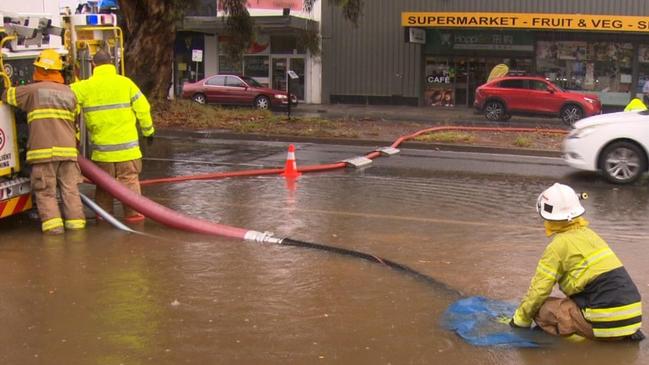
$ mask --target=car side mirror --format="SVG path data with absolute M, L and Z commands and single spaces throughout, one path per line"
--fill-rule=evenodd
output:
M 553 94 L 555 93 L 555 89 L 551 88 L 550 87 L 547 91 L 549 92 L 547 93 Z

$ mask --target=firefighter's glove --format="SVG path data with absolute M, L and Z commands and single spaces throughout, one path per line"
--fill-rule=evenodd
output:
M 145 138 L 147 146 L 152 146 L 154 142 L 154 136 L 152 135 L 148 136 L 145 137 Z
M 529 327 L 519 326 L 515 323 L 513 318 L 511 318 L 511 320 L 509 322 L 510 327 L 517 329 L 529 329 Z

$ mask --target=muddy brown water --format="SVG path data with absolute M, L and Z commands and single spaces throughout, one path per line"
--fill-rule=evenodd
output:
M 90 224 L 86 231 L 58 237 L 41 236 L 37 224 L 23 217 L 0 222 L 0 363 L 5 364 L 533 364 L 646 364 L 649 360 L 649 340 L 639 345 L 559 342 L 550 349 L 481 348 L 468 345 L 439 325 L 441 314 L 458 296 L 376 264 L 308 249 L 258 244 L 173 231 L 150 221 L 135 227 L 155 237 L 123 233 L 107 226 Z M 387 176 L 372 168 L 361 173 L 345 171 L 305 175 L 298 181 L 296 191 L 288 191 L 281 177 L 264 177 L 194 182 L 146 187 L 143 193 L 162 204 L 185 213 L 225 224 L 363 251 L 406 264 L 466 294 L 516 301 L 524 294 L 547 240 L 534 207 L 538 193 L 551 184 L 551 180 L 434 173 Z M 639 186 L 620 189 L 577 182 L 590 190 L 586 217 L 623 260 L 645 298 L 649 298 L 647 188 Z M 173 175 L 196 171 L 196 165 L 149 163 L 153 175 Z

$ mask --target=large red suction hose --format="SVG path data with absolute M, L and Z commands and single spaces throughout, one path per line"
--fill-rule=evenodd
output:
M 192 232 L 269 243 L 281 243 L 283 239 L 274 237 L 268 232 L 261 232 L 223 225 L 197 218 L 190 217 L 172 210 L 132 191 L 117 182 L 109 175 L 85 158 L 79 156 L 78 161 L 82 172 L 85 177 L 112 195 L 126 205 L 136 210 L 149 218 L 169 227 Z M 283 169 L 260 169 L 252 170 L 212 173 L 196 175 L 154 179 L 146 181 L 142 181 L 142 185 L 197 180 L 215 179 L 239 176 L 250 176 L 276 174 L 282 173 Z M 405 141 L 425 133 L 451 130 L 470 131 L 530 132 L 537 132 L 565 134 L 566 130 L 554 129 L 515 128 L 472 127 L 454 126 L 441 126 L 421 130 L 409 135 L 400 137 L 390 146 L 395 148 Z M 299 172 L 309 172 L 322 171 L 343 168 L 347 165 L 344 161 L 328 164 L 307 166 L 299 168 Z M 373 159 L 381 156 L 380 152 L 374 151 L 366 154 L 366 158 Z
M 239 239 L 256 240 L 265 234 L 240 228 L 227 226 L 192 217 L 176 212 L 132 191 L 123 185 L 115 181 L 112 177 L 88 160 L 79 155 L 78 162 L 81 170 L 84 176 L 119 200 L 124 204 L 134 209 L 143 214 L 147 217 L 167 226 L 181 230 L 212 235 L 222 236 Z

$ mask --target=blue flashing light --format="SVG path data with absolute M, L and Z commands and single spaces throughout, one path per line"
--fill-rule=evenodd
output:
M 100 19 L 98 15 L 87 15 L 86 17 L 86 21 L 87 25 L 97 25 L 100 23 Z

